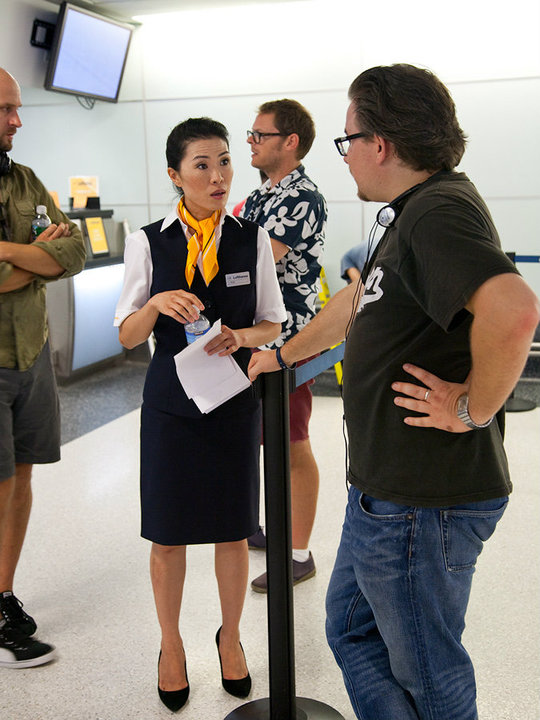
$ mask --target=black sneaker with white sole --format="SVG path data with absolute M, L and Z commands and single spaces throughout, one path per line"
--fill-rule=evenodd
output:
M 10 591 L 5 591 L 0 594 L 0 623 L 4 619 L 9 627 L 17 629 L 26 636 L 29 637 L 35 633 L 37 628 L 36 624 L 33 618 L 23 611 L 23 603 Z
M 49 644 L 43 643 L 28 637 L 16 629 L 8 626 L 4 621 L 3 626 L 0 626 L 0 667 L 15 668 L 28 668 L 38 666 L 49 662 L 55 658 L 56 654 L 55 648 Z

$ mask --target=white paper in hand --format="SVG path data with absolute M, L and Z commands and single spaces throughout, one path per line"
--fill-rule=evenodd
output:
M 204 348 L 207 343 L 221 333 L 221 322 L 219 318 L 210 330 L 180 352 L 174 358 L 178 377 L 188 397 L 194 401 L 201 412 L 207 413 L 250 386 L 250 382 L 232 356 L 207 355 Z

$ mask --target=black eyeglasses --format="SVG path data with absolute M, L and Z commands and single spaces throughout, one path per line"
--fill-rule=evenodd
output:
M 6 209 L 4 203 L 0 202 L 0 230 L 4 240 L 10 242 L 11 240 L 11 234 L 7 214 Z
M 351 140 L 364 137 L 370 137 L 370 133 L 361 132 L 334 139 L 335 144 L 337 149 L 341 156 L 346 156 L 349 150 L 350 142 Z
M 259 144 L 262 138 L 266 137 L 275 136 L 282 136 L 286 137 L 288 134 L 277 132 L 262 132 L 247 130 L 247 134 L 248 140 L 252 138 L 255 144 Z

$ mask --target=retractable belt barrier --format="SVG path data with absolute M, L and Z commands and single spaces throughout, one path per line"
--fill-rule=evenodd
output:
M 340 362 L 344 356 L 345 343 L 342 343 L 326 351 L 312 360 L 296 369 L 295 370 L 295 387 L 298 387 L 308 381 L 315 377 L 325 370 Z
M 269 697 L 249 702 L 237 708 L 226 716 L 225 720 L 345 720 L 341 714 L 325 703 L 305 697 L 296 697 L 295 679 L 293 596 L 289 439 L 289 395 L 297 387 L 343 359 L 344 343 L 303 365 L 297 370 L 282 370 L 260 376 L 257 381 L 260 385 L 263 407 L 264 460 L 266 553 L 268 594 Z

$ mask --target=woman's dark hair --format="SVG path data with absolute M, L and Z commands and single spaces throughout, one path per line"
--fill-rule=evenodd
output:
M 166 156 L 168 167 L 179 170 L 181 162 L 185 155 L 188 144 L 194 140 L 211 138 L 216 137 L 223 139 L 229 148 L 229 135 L 225 126 L 219 122 L 207 117 L 201 117 L 199 118 L 190 118 L 178 124 L 171 132 L 168 137 L 166 147 Z
M 414 170 L 435 172 L 442 169 L 450 170 L 459 164 L 465 149 L 466 137 L 458 123 L 454 103 L 448 90 L 442 82 L 430 71 L 406 64 L 397 64 L 390 66 L 380 66 L 369 69 L 362 73 L 354 80 L 349 89 L 349 98 L 353 104 L 358 125 L 361 131 L 379 135 L 393 143 L 398 157 Z
M 299 160 L 303 159 L 310 149 L 313 143 L 315 136 L 315 127 L 314 122 L 310 114 L 305 107 L 295 100 L 287 99 L 264 102 L 258 109 L 259 114 L 274 114 L 274 119 L 275 125 L 279 132 L 285 135 L 298 134 L 299 140 L 296 157 Z

